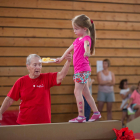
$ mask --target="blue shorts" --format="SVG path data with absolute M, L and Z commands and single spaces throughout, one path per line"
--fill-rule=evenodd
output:
M 89 71 L 84 71 L 86 72 L 81 72 L 74 74 L 73 78 L 74 82 L 80 83 L 84 84 L 85 82 L 86 84 L 89 77 L 91 74 L 91 72 Z

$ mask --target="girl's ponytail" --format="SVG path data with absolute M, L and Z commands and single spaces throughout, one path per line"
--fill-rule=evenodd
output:
M 95 54 L 95 43 L 96 39 L 95 32 L 95 27 L 94 23 L 91 22 L 91 26 L 89 28 L 91 40 L 91 45 L 90 54 L 93 55 Z

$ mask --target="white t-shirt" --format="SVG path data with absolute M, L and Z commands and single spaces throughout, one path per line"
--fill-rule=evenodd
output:
M 124 104 L 125 104 L 130 97 L 130 95 L 128 95 L 124 100 L 123 98 L 122 103 L 120 108 L 122 108 L 122 105 L 124 110 L 125 109 L 126 109 L 128 104 L 125 105 L 125 107 Z M 131 89 L 128 88 L 126 89 L 122 89 L 120 90 L 120 94 L 124 95 Z

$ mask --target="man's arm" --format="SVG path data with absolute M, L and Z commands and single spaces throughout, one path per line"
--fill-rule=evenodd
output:
M 13 99 L 7 96 L 4 100 L 0 109 L 0 120 L 2 120 L 2 114 L 7 110 L 9 106 L 11 106 L 14 101 Z
M 72 58 L 72 54 L 70 53 L 66 55 L 65 58 L 66 60 L 67 58 L 67 60 L 64 66 L 61 71 L 57 73 L 57 84 L 61 83 L 63 79 L 67 74 L 71 63 Z

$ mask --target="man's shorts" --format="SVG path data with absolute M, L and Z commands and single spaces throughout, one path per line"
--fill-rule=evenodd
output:
M 100 92 L 99 90 L 97 97 L 97 101 L 108 102 L 114 102 L 115 100 L 114 92 L 107 93 L 103 92 Z
M 81 72 L 74 74 L 73 78 L 74 82 L 80 83 L 84 84 L 85 82 L 86 84 L 89 77 L 91 74 L 91 72 L 89 71 L 85 71 L 87 72 Z

